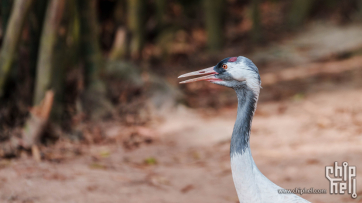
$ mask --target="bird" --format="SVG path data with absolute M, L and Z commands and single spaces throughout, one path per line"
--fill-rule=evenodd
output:
M 249 59 L 242 56 L 236 57 L 229 57 L 222 60 L 214 66 L 204 69 L 180 75 L 178 78 L 193 76 L 202 76 L 180 82 L 180 84 L 201 81 L 208 81 L 215 84 L 228 87 L 235 90 L 238 102 L 236 123 L 234 125 L 230 146 L 230 157 L 232 176 L 237 194 L 240 203 L 307 203 L 308 201 L 295 194 L 282 194 L 277 191 L 283 189 L 271 181 L 260 172 L 253 159 L 250 147 L 250 133 L 252 121 L 257 104 L 261 87 L 261 80 L 258 69 L 254 63 Z

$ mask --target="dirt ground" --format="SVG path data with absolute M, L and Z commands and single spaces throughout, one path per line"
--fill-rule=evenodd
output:
M 123 147 L 117 144 L 107 144 L 87 147 L 85 155 L 67 159 L 57 163 L 47 161 L 39 163 L 27 158 L 2 163 L 0 173 L 0 202 L 37 202 L 41 203 L 64 202 L 80 203 L 85 202 L 124 202 L 131 203 L 146 202 L 189 203 L 238 202 L 231 175 L 229 157 L 229 143 L 236 112 L 236 108 L 224 109 L 217 112 L 194 111 L 181 106 L 162 123 L 155 126 L 158 138 L 154 143 L 126 152 Z M 341 88 L 333 91 L 307 94 L 302 98 L 287 99 L 281 102 L 263 102 L 259 103 L 252 129 L 251 144 L 254 159 L 260 170 L 272 181 L 285 188 L 292 189 L 297 187 L 302 188 L 329 189 L 329 183 L 325 176 L 325 166 L 332 165 L 334 161 L 342 162 L 346 161 L 351 165 L 357 166 L 357 188 L 359 197 L 355 200 L 348 195 L 312 194 L 302 196 L 313 202 L 362 202 L 362 182 L 359 177 L 362 172 L 362 136 L 362 88 Z M 115 127 L 109 131 L 122 130 Z
M 155 122 L 143 130 L 145 134 L 149 134 L 154 141 L 150 144 L 145 143 L 134 149 L 126 149 L 123 143 L 115 140 L 101 144 L 73 144 L 66 141 L 59 141 L 54 147 L 53 161 L 46 160 L 38 163 L 24 154 L 18 159 L 0 160 L 0 202 L 9 203 L 51 203 L 56 202 L 79 203 L 112 203 L 116 202 L 133 203 L 149 202 L 156 203 L 238 203 L 231 175 L 229 153 L 230 138 L 236 116 L 236 106 L 226 108 L 193 110 L 180 105 L 166 114 L 162 121 Z M 338 76 L 331 80 L 321 77 L 303 78 L 304 83 L 298 83 L 295 88 L 305 87 L 301 93 L 285 94 L 282 99 L 275 97 L 274 90 L 289 83 L 282 83 L 277 86 L 262 88 L 260 98 L 268 98 L 260 101 L 253 121 L 251 139 L 251 147 L 254 159 L 258 167 L 263 174 L 278 185 L 286 189 L 304 188 L 326 189 L 328 194 L 303 194 L 303 198 L 316 203 L 349 202 L 353 203 L 362 202 L 362 119 L 362 83 L 360 79 L 361 70 L 344 73 L 332 73 Z M 352 41 L 342 39 L 360 39 L 361 26 L 353 26 L 339 28 L 327 26 L 323 29 L 325 34 L 313 34 L 314 32 L 321 33 L 320 26 L 312 26 L 311 30 L 279 46 L 270 49 L 258 50 L 259 55 L 249 56 L 257 61 L 271 64 L 269 70 L 261 70 L 262 80 L 263 74 L 278 71 L 283 67 L 291 67 L 315 62 L 319 59 L 327 60 L 329 56 L 354 49 L 362 44 L 362 40 Z M 340 164 L 345 161 L 357 167 L 357 199 L 352 199 L 350 194 L 340 195 L 329 195 L 329 183 L 325 176 L 325 167 L 333 165 L 336 160 Z M 105 126 L 107 136 L 115 138 L 127 129 L 113 121 Z M 341 84 L 339 75 L 343 75 L 348 81 Z M 326 39 L 326 33 L 335 33 Z M 213 92 L 213 97 L 218 97 L 217 92 Z M 236 95 L 231 96 L 236 102 Z

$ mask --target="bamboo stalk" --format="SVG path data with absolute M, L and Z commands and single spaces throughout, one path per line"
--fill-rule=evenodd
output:
M 35 78 L 36 72 L 37 62 L 39 51 L 39 46 L 41 38 L 42 31 L 44 19 L 47 7 L 47 0 L 43 0 L 41 1 L 35 1 L 33 7 L 30 12 L 29 16 L 30 16 L 28 21 L 29 23 L 29 58 L 30 76 L 31 78 Z
M 85 90 L 82 96 L 83 98 L 83 106 L 85 111 L 90 114 L 92 119 L 98 119 L 112 108 L 111 104 L 106 98 L 106 87 L 102 80 L 101 81 L 102 64 L 103 63 L 102 58 L 98 35 L 98 24 L 97 17 L 96 0 L 78 0 L 78 9 L 80 21 L 80 32 L 81 38 L 80 49 L 82 57 L 84 61 L 85 79 Z
M 128 18 L 128 28 L 130 29 L 132 37 L 131 39 L 130 48 L 131 57 L 134 59 L 138 59 L 140 56 L 144 43 L 144 18 L 145 14 L 144 12 L 145 0 L 128 0 L 128 14 L 127 12 Z
M 309 15 L 312 9 L 315 2 L 316 1 L 310 0 L 293 0 L 292 6 L 290 10 L 288 18 L 289 26 L 289 27 L 293 29 L 298 28 L 298 26 L 300 26 L 305 22 Z
M 24 128 L 23 129 L 22 142 L 22 146 L 25 148 L 31 148 L 32 146 L 37 144 L 49 118 L 49 117 L 52 107 L 54 99 L 54 92 L 50 90 L 48 91 L 47 91 L 44 98 L 40 103 L 38 106 L 34 106 L 31 110 L 30 113 L 30 117 L 27 121 Z
M 44 96 L 46 91 L 51 88 L 52 69 L 52 65 L 54 54 L 54 46 L 56 42 L 57 36 L 57 28 L 59 27 L 60 21 L 62 17 L 65 0 L 52 0 L 48 6 L 46 13 L 42 34 L 41 38 L 39 55 L 38 60 L 36 80 L 35 88 L 35 92 L 33 102 L 34 105 L 38 105 Z
M 1 3 L 1 14 L 2 20 L 1 18 L 2 22 L 2 30 L 3 36 L 5 32 L 6 34 L 6 30 L 8 22 L 10 16 L 13 3 L 13 0 L 2 0 Z
M 38 161 L 40 161 L 40 153 L 37 146 L 39 142 L 41 136 L 48 121 L 51 110 L 53 105 L 54 97 L 54 92 L 50 90 L 47 91 L 43 100 L 38 106 L 34 106 L 30 111 L 30 116 L 27 120 L 22 130 L 22 138 L 20 139 L 14 136 L 13 136 L 6 142 L 0 142 L 0 157 L 10 156 L 18 154 L 20 146 L 26 149 L 32 149 L 33 157 Z
M 121 27 L 120 26 L 117 30 L 115 37 L 115 38 L 112 49 L 109 56 L 109 59 L 112 60 L 122 59 L 125 56 L 126 52 L 126 40 L 127 32 L 125 28 Z
M 156 14 L 157 28 L 159 32 L 160 32 L 164 25 L 164 19 L 166 8 L 166 0 L 156 0 L 155 2 L 156 10 Z
M 252 38 L 254 42 L 260 42 L 262 39 L 263 38 L 262 33 L 261 16 L 260 11 L 259 5 L 260 7 L 260 0 L 252 0 L 252 20 L 253 24 L 252 31 Z
M 34 1 L 35 0 L 15 0 L 10 17 L 3 42 L 0 53 L 0 98 L 4 92 L 4 86 L 9 74 L 16 55 L 20 40 L 22 31 L 30 9 Z
M 220 49 L 222 45 L 223 39 L 222 21 L 223 17 L 222 15 L 223 13 L 223 0 L 203 0 L 203 2 L 205 13 L 205 22 L 207 34 L 207 44 L 210 51 L 216 51 Z
M 98 39 L 98 27 L 97 22 L 96 1 L 94 0 L 78 0 L 78 7 L 80 19 L 81 44 L 81 53 L 84 59 L 85 65 L 85 81 L 87 87 L 91 85 L 99 82 L 99 78 L 102 59 L 100 47 Z

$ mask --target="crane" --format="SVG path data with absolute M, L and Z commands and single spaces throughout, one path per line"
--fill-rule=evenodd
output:
M 181 75 L 179 78 L 193 76 L 205 75 L 180 82 L 181 83 L 187 83 L 199 81 L 208 81 L 215 84 L 224 86 L 235 89 L 238 101 L 237 116 L 231 139 L 230 150 L 231 170 L 234 183 L 240 203 L 307 203 L 308 201 L 294 194 L 282 194 L 278 192 L 282 188 L 278 186 L 271 181 L 260 172 L 255 163 L 252 156 L 250 146 L 250 132 L 252 120 L 255 112 L 260 91 L 261 85 L 261 81 L 258 69 L 250 59 L 241 56 L 236 57 L 229 57 L 222 60 L 215 66 L 197 71 L 192 72 Z

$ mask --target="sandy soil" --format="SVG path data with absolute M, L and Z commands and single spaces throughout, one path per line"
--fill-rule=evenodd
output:
M 154 143 L 126 152 L 123 147 L 115 143 L 88 147 L 83 155 L 63 160 L 59 163 L 46 161 L 38 163 L 28 158 L 19 159 L 1 163 L 0 176 L 0 202 L 35 202 L 40 203 L 67 202 L 71 203 L 92 202 L 102 203 L 111 202 L 139 203 L 144 202 L 187 203 L 204 203 L 238 202 L 230 171 L 229 154 L 229 143 L 236 112 L 234 108 L 224 109 L 217 112 L 195 111 L 180 107 L 162 123 L 154 126 L 159 137 Z M 349 88 L 331 91 L 308 94 L 301 98 L 288 99 L 280 102 L 264 102 L 259 103 L 252 129 L 251 146 L 254 158 L 260 170 L 272 181 L 285 188 L 292 189 L 297 187 L 304 188 L 329 189 L 329 183 L 325 176 L 325 166 L 332 165 L 334 161 L 346 161 L 351 165 L 357 166 L 357 187 L 359 197 L 355 201 L 349 195 L 311 194 L 302 196 L 313 202 L 362 202 L 362 161 L 362 89 Z

